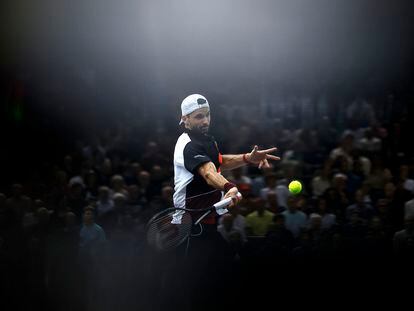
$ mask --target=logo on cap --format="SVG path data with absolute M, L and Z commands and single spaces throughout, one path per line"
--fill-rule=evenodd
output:
M 206 102 L 207 101 L 203 98 L 198 98 L 197 100 L 197 104 L 200 106 L 204 105 Z

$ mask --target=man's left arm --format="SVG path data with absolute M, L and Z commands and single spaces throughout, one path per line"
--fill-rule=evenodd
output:
M 222 163 L 220 167 L 223 170 L 230 170 L 247 164 L 258 165 L 259 169 L 263 167 L 269 167 L 268 160 L 280 160 L 280 158 L 270 154 L 278 149 L 276 147 L 264 150 L 258 150 L 258 146 L 255 146 L 251 152 L 249 153 L 234 155 L 222 155 Z

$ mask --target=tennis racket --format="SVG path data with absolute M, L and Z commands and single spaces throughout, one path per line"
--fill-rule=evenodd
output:
M 158 213 L 149 220 L 146 227 L 146 232 L 147 241 L 150 247 L 159 252 L 167 251 L 177 247 L 187 240 L 191 236 L 197 236 L 202 234 L 202 226 L 201 221 L 214 210 L 220 215 L 227 213 L 226 207 L 231 203 L 232 198 L 227 198 L 216 203 L 208 208 L 198 209 L 174 208 L 169 208 Z M 193 230 L 195 226 L 199 226 L 199 232 L 194 234 Z M 198 216 L 195 220 L 193 217 L 195 213 L 202 216 Z M 241 197 L 240 192 L 236 196 Z

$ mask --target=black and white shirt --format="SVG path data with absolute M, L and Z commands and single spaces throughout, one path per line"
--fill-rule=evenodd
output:
M 220 153 L 215 139 L 211 136 L 193 132 L 187 129 L 178 139 L 175 147 L 174 156 L 175 190 L 173 198 L 175 207 L 180 208 L 197 209 L 206 208 L 219 201 L 222 196 L 222 192 L 208 185 L 204 178 L 198 174 L 198 168 L 203 164 L 207 162 L 212 162 L 216 167 L 217 171 L 220 171 L 220 165 L 222 161 L 222 157 Z M 215 223 L 215 213 L 212 213 L 202 221 L 205 223 Z

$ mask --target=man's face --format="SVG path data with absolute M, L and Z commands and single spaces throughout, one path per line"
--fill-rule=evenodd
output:
M 93 221 L 93 217 L 94 219 L 93 213 L 90 211 L 86 211 L 84 214 L 83 219 L 85 221 L 83 222 L 87 224 L 91 224 Z
M 183 120 L 185 124 L 186 128 L 190 129 L 190 130 L 199 132 L 203 134 L 209 133 L 208 132 L 210 124 L 210 112 L 209 108 L 205 107 L 203 108 L 198 109 L 187 116 L 183 116 Z

